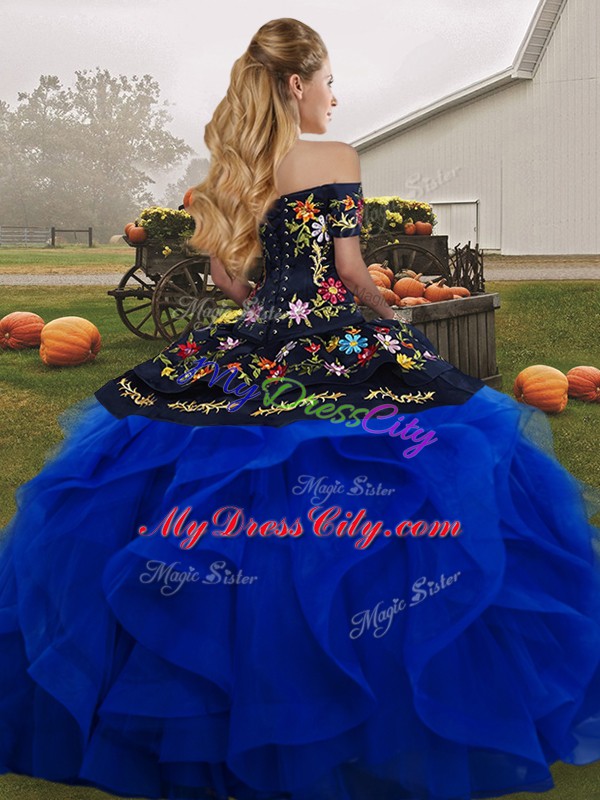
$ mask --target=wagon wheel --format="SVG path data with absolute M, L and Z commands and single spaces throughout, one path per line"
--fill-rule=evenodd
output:
M 152 300 L 152 314 L 157 330 L 163 338 L 170 342 L 186 335 L 194 328 L 199 328 L 209 324 L 222 312 L 236 306 L 219 288 L 208 284 L 209 263 L 206 259 L 188 258 L 173 265 L 158 281 Z
M 389 267 L 396 273 L 408 269 L 427 276 L 444 276 L 448 281 L 451 277 L 449 269 L 442 260 L 426 248 L 414 243 L 395 243 L 381 246 L 368 253 L 368 261 L 372 263 L 387 259 Z
M 142 268 L 134 265 L 125 274 L 119 283 L 117 288 L 106 292 L 115 297 L 118 313 L 125 326 L 139 337 L 152 340 L 162 338 L 152 316 L 152 299 L 156 283 L 147 276 Z

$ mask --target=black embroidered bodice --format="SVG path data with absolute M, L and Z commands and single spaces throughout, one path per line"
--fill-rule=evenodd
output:
M 415 327 L 396 319 L 365 319 L 335 267 L 333 238 L 360 235 L 364 203 L 361 182 L 323 184 L 278 197 L 259 227 L 264 256 L 263 272 L 242 308 L 227 311 L 211 324 L 192 331 L 168 345 L 154 357 L 138 365 L 101 387 L 94 395 L 117 417 L 131 413 L 192 424 L 219 424 L 227 419 L 255 423 L 282 424 L 281 414 L 290 421 L 303 417 L 303 408 L 262 406 L 262 392 L 233 415 L 226 412 L 231 398 L 216 384 L 210 384 L 215 367 L 203 365 L 208 361 L 217 364 L 219 369 L 236 368 L 236 381 L 261 387 L 266 378 L 288 378 L 326 396 L 353 398 L 365 408 L 382 397 L 405 397 L 406 388 L 426 387 L 438 375 L 457 371 L 434 350 L 430 341 Z M 406 394 L 406 402 L 427 405 L 443 402 L 444 398 L 435 390 Z
M 319 333 L 331 328 L 332 322 L 337 326 L 365 321 L 350 292 L 342 283 L 335 267 L 333 238 L 360 235 L 363 212 L 362 185 L 356 182 L 324 184 L 281 196 L 276 202 L 259 229 L 263 246 L 264 266 L 260 280 L 248 299 L 250 307 L 234 325 L 234 331 L 253 341 L 265 343 L 275 338 L 285 339 L 308 333 Z

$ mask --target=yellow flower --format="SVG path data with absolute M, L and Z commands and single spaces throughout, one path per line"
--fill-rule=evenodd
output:
M 233 322 L 243 313 L 243 309 L 231 309 L 224 312 L 214 320 L 213 324 L 222 323 L 228 323 Z
M 165 246 L 162 251 L 162 254 L 166 257 L 172 253 L 172 251 L 170 247 L 169 246 Z
M 170 366 L 165 366 L 161 372 L 161 376 L 167 376 L 174 372 L 174 368 Z
M 400 366 L 405 369 L 412 369 L 414 364 L 413 359 L 401 353 L 396 354 L 396 359 Z

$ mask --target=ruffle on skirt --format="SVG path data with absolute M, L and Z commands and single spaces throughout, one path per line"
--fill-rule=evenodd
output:
M 588 521 L 600 507 L 599 491 L 570 475 L 553 456 L 549 425 L 543 414 L 485 386 L 463 404 L 425 409 L 415 415 L 424 430 L 435 430 L 437 439 L 411 459 L 403 456 L 407 441 L 310 418 L 285 426 L 189 426 L 137 416 L 116 419 L 92 397 L 61 416 L 67 439 L 50 454 L 42 471 L 17 491 L 18 511 L 0 537 L 0 769 L 69 784 L 89 785 L 121 795 L 176 800 L 235 797 L 241 800 L 462 800 L 524 790 L 543 791 L 554 786 L 548 766 L 557 760 L 581 765 L 600 758 L 600 531 Z M 460 520 L 458 536 L 398 536 L 395 528 L 402 520 Z M 336 525 L 355 518 L 363 510 L 367 521 L 383 523 L 369 545 L 360 547 L 361 535 L 336 535 Z M 302 535 L 249 534 L 251 521 L 300 521 Z M 245 515 L 238 535 L 213 535 L 236 507 Z M 314 517 L 332 506 L 340 511 L 333 525 L 315 533 Z M 195 523 L 209 523 L 192 547 L 182 548 Z M 164 579 L 151 578 L 159 561 Z M 176 535 L 175 521 L 189 507 Z

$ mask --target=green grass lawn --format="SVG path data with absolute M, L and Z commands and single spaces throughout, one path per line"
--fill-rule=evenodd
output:
M 83 245 L 77 246 L 72 245 L 42 248 L 38 247 L 30 247 L 0 248 L 0 274 L 64 274 L 118 272 L 123 273 L 135 263 L 135 249 L 124 242 L 119 245 L 100 244 L 91 248 Z
M 4 456 L 0 497 L 0 526 L 5 525 L 15 511 L 14 490 L 42 468 L 47 451 L 62 439 L 56 416 L 75 402 L 89 396 L 102 384 L 158 352 L 165 342 L 141 340 L 125 328 L 117 316 L 114 299 L 106 295 L 106 287 L 4 287 L 0 316 L 15 310 L 32 310 L 48 321 L 62 315 L 80 315 L 94 322 L 102 334 L 102 348 L 95 362 L 73 368 L 49 368 L 41 362 L 37 349 L 18 351 L 0 351 L 0 448 Z M 580 364 L 600 365 L 600 281 L 570 281 L 567 296 L 564 282 L 487 282 L 486 290 L 500 293 L 501 307 L 496 312 L 498 371 L 503 375 L 503 392 L 512 396 L 513 380 L 521 369 L 532 364 L 545 363 L 565 371 Z M 598 454 L 600 419 L 600 404 L 589 404 L 570 399 L 564 413 L 548 416 L 554 438 L 554 448 L 561 463 L 577 477 L 600 488 L 600 461 Z M 558 788 L 546 793 L 522 793 L 510 795 L 513 800 L 600 800 L 600 762 L 579 768 L 557 762 L 551 769 Z M 0 776 L 0 800 L 97 800 L 113 796 L 95 790 L 70 787 L 15 775 Z M 119 271 L 134 262 L 128 252 L 116 247 L 125 263 L 113 266 Z M 90 252 L 94 257 L 74 256 L 84 260 L 86 270 L 94 271 L 93 259 L 102 254 Z M 600 526 L 600 513 L 592 521 Z M 46 260 L 42 272 L 50 271 Z M 116 258 L 106 251 L 102 257 Z

